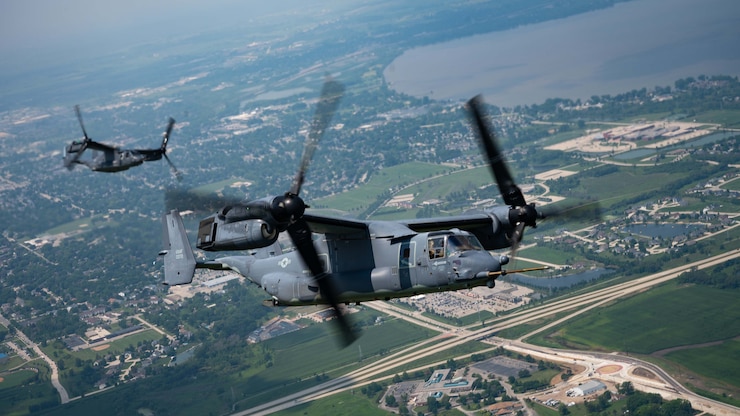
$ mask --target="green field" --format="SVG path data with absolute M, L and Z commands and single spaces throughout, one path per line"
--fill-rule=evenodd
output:
M 71 353 L 72 356 L 83 360 L 94 359 L 98 356 L 110 354 L 119 355 L 123 353 L 128 349 L 133 349 L 141 342 L 148 342 L 161 339 L 162 335 L 153 330 L 149 329 L 138 333 L 132 334 L 118 340 L 113 341 L 109 343 L 106 349 L 98 351 L 91 349 L 85 349 Z
M 541 261 L 561 265 L 569 264 L 573 255 L 572 253 L 565 253 L 549 247 L 545 247 L 540 245 L 520 249 L 518 254 L 527 258 L 535 259 Z M 523 265 L 517 264 L 517 267 L 532 267 L 540 264 L 536 264 L 527 263 Z M 518 262 L 525 263 L 523 260 L 514 259 Z
M 29 409 L 36 408 L 40 409 L 47 407 L 55 406 L 59 404 L 59 396 L 48 381 L 44 381 L 49 375 L 47 369 L 42 365 L 31 365 L 31 367 L 37 367 L 38 371 L 30 370 L 22 370 L 8 374 L 1 375 L 3 380 L 0 384 L 0 414 L 5 415 L 25 415 L 31 413 Z
M 299 405 L 285 410 L 274 413 L 274 415 L 281 416 L 325 415 L 370 416 L 386 416 L 389 412 L 382 410 L 375 404 L 373 400 L 362 394 L 357 389 L 350 392 L 339 393 L 326 398 Z
M 690 175 L 692 173 L 688 171 L 681 173 L 652 172 L 647 169 L 636 169 L 624 168 L 615 173 L 597 177 L 582 178 L 581 183 L 581 187 L 589 193 L 589 197 L 600 202 L 602 207 L 607 209 L 612 205 L 620 203 L 626 198 L 633 197 L 651 191 L 659 191 L 667 185 L 683 177 Z M 641 184 L 636 188 L 635 184 Z
M 713 110 L 711 111 L 707 111 L 697 114 L 694 118 L 696 122 L 707 123 L 721 124 L 726 127 L 733 128 L 740 126 L 740 115 L 738 111 L 726 110 Z
M 421 183 L 409 187 L 400 192 L 402 194 L 413 194 L 416 196 L 413 202 L 419 204 L 427 200 L 436 199 L 442 199 L 453 192 L 468 189 L 478 188 L 484 186 L 490 185 L 493 181 L 486 166 L 463 170 L 459 170 L 446 175 L 427 180 Z M 446 167 L 439 166 L 441 169 Z
M 734 339 L 715 345 L 679 350 L 666 354 L 664 358 L 680 363 L 691 371 L 701 375 L 712 379 L 721 380 L 740 388 L 740 348 L 740 340 Z
M 23 384 L 35 377 L 37 373 L 35 371 L 27 370 L 22 370 L 2 375 L 3 380 L 0 384 L 0 390 L 2 390 L 18 386 Z
M 284 380 L 296 375 L 303 377 L 318 373 L 326 373 L 331 375 L 347 365 L 356 364 L 360 356 L 360 348 L 365 357 L 377 354 L 382 350 L 391 351 L 411 342 L 423 340 L 435 335 L 436 333 L 404 322 L 400 320 L 389 320 L 378 326 L 369 327 L 364 329 L 360 337 L 351 348 L 343 348 L 337 344 L 335 339 L 326 339 L 326 331 L 319 325 L 314 326 L 267 341 L 266 345 L 274 351 L 274 359 L 275 365 L 264 378 L 267 380 Z M 312 360 L 306 360 L 305 356 L 311 356 Z
M 550 339 L 566 345 L 583 347 L 605 351 L 623 351 L 632 353 L 649 354 L 659 350 L 679 346 L 696 344 L 727 339 L 740 335 L 740 304 L 737 300 L 739 292 L 735 290 L 721 290 L 705 286 L 670 283 L 642 294 L 625 299 L 576 319 L 555 330 L 558 335 L 549 334 Z
M 72 232 L 77 231 L 88 231 L 93 229 L 93 224 L 96 217 L 87 217 L 63 224 L 48 230 L 43 234 L 48 235 L 55 235 L 59 234 Z
M 349 191 L 336 195 L 311 201 L 311 205 L 320 208 L 328 207 L 350 213 L 365 209 L 381 195 L 389 190 L 408 185 L 415 181 L 449 172 L 452 168 L 439 165 L 417 162 L 411 162 L 383 169 L 376 173 L 365 183 Z
M 611 304 L 554 328 L 549 332 L 535 335 L 527 341 L 540 345 L 611 352 L 622 351 L 655 362 L 688 387 L 701 394 L 737 405 L 735 398 L 740 392 L 740 305 L 737 301 L 740 294 L 739 289 L 722 289 L 701 285 L 688 285 L 671 282 L 629 298 L 616 300 Z M 518 335 L 522 332 L 515 327 L 510 335 Z
M 372 359 L 414 342 L 421 341 L 437 334 L 435 332 L 412 325 L 400 320 L 390 320 L 378 325 L 364 328 L 360 337 L 350 348 L 343 348 L 337 344 L 333 329 L 327 329 L 327 325 L 316 325 L 269 340 L 265 344 L 273 353 L 273 366 L 246 381 L 247 387 L 252 396 L 239 406 L 247 407 L 285 395 L 287 391 L 297 391 L 307 387 L 305 383 L 293 384 L 299 380 L 312 380 L 314 376 L 323 374 L 333 378 L 363 364 L 358 360 Z
M 730 190 L 739 191 L 740 191 L 740 180 L 736 179 L 732 181 L 727 183 L 726 183 L 721 186 L 721 188 Z

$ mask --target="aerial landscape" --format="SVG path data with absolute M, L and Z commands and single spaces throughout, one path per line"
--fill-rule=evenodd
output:
M 677 0 L 374 2 L 361 0 L 267 4 L 226 0 L 101 6 L 82 0 L 64 5 L 13 2 L 0 8 L 0 125 L 0 414 L 6 415 L 569 415 L 735 415 L 740 413 L 740 60 L 739 4 L 731 0 Z M 243 240 L 227 240 L 236 229 Z

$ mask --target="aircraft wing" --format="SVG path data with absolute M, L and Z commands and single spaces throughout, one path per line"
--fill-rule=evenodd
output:
M 458 229 L 470 232 L 476 236 L 486 250 L 494 250 L 511 247 L 510 236 L 506 234 L 512 231 L 507 229 L 508 221 L 504 225 L 495 211 L 493 212 L 478 212 L 456 216 L 390 221 L 363 221 L 354 219 L 340 218 L 306 213 L 303 218 L 307 221 L 312 232 L 347 239 L 390 238 L 401 238 L 424 232 L 439 231 Z M 502 213 L 508 212 L 507 206 Z
M 108 145 L 103 143 L 97 142 L 91 140 L 87 142 L 87 148 L 94 150 L 103 151 L 112 151 L 116 150 L 116 147 Z
M 499 219 L 494 213 L 479 212 L 455 216 L 406 220 L 398 221 L 410 229 L 416 232 L 424 232 L 448 230 L 456 228 L 462 230 L 470 232 L 476 236 L 486 250 L 493 250 L 505 248 L 511 245 L 504 226 Z
M 457 216 L 430 218 L 425 218 L 399 221 L 407 226 L 411 229 L 420 232 L 424 232 L 444 230 L 455 228 L 469 231 L 482 226 L 490 226 L 492 221 L 491 216 L 481 212 L 480 213 L 461 215 Z
M 407 237 L 415 234 L 418 232 L 411 229 L 401 222 L 397 221 L 366 221 L 344 218 L 332 217 L 307 213 L 303 216 L 312 232 L 334 237 L 345 239 L 397 238 Z
M 347 236 L 355 235 L 359 238 L 369 238 L 369 223 L 364 221 L 313 214 L 305 213 L 303 217 L 310 229 L 313 233 L 328 234 Z
M 165 270 L 164 285 L 178 285 L 191 283 L 193 278 L 196 266 L 196 262 L 182 220 L 177 210 L 173 210 L 163 216 L 163 251 Z

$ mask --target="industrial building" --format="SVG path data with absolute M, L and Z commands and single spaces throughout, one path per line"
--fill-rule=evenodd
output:
M 601 390 L 605 390 L 607 385 L 595 380 L 591 380 L 578 386 L 568 390 L 566 394 L 571 397 L 580 396 L 586 396 L 591 394 L 596 393 Z

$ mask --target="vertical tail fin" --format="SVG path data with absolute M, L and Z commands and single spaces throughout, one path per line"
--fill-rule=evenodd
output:
M 165 275 L 165 279 L 163 283 L 167 285 L 191 284 L 196 266 L 196 262 L 182 220 L 177 210 L 173 210 L 163 216 L 163 250 L 160 254 L 164 255 Z

